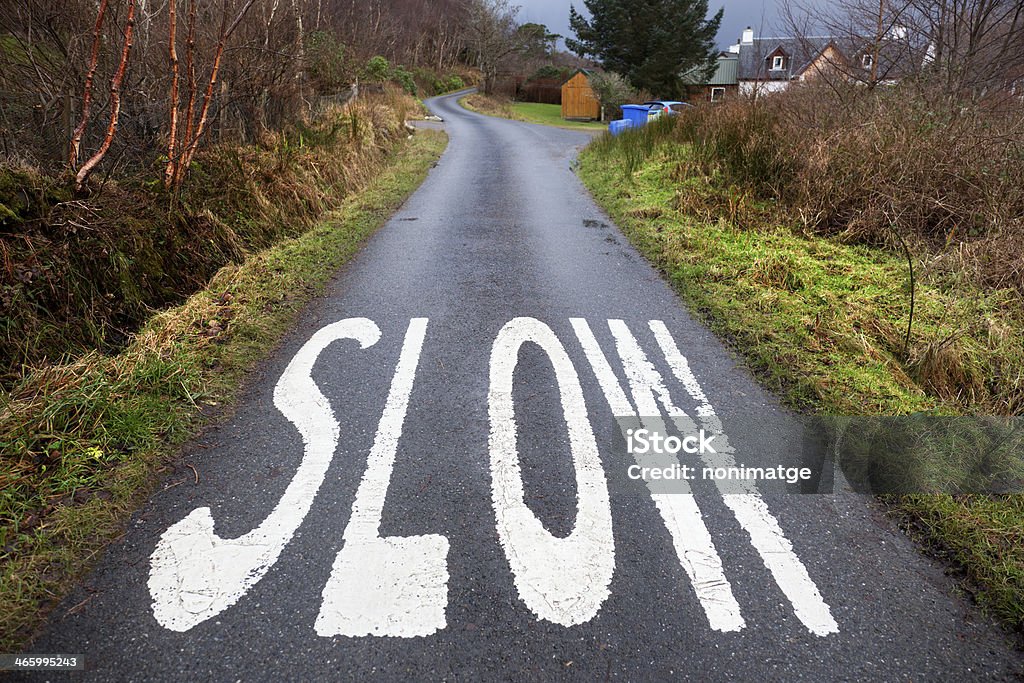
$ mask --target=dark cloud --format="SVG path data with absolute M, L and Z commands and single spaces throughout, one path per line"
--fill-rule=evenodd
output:
M 736 41 L 745 26 L 752 26 L 758 34 L 785 32 L 785 28 L 779 25 L 779 3 L 774 0 L 709 0 L 709 9 L 713 13 L 722 6 L 726 10 L 718 36 L 718 45 L 723 48 Z M 585 9 L 582 0 L 518 0 L 521 10 L 519 16 L 521 22 L 527 21 L 545 24 L 552 32 L 571 36 L 568 20 L 570 6 L 575 5 L 579 11 Z

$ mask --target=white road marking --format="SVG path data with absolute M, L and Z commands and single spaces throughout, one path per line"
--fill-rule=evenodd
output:
M 746 625 L 725 574 L 721 560 L 696 502 L 685 481 L 679 481 L 681 494 L 652 493 L 652 498 L 670 534 L 678 558 L 690 581 L 712 629 L 719 631 L 739 631 Z M 637 408 L 633 408 L 585 319 L 571 319 L 571 323 L 614 415 L 618 417 L 635 417 L 644 428 L 666 433 L 660 419 L 652 416 L 661 415 L 651 391 L 667 393 L 656 374 L 652 384 L 642 366 L 649 363 L 637 346 L 619 344 L 618 348 Z M 653 457 L 636 454 L 634 458 L 640 466 L 666 465 L 653 462 Z M 624 334 L 631 339 L 627 330 L 612 328 L 617 340 Z M 679 461 L 675 456 L 660 456 L 669 463 Z
M 386 497 L 428 322 L 426 318 L 416 318 L 410 323 L 364 474 L 356 495 L 350 519 L 344 533 L 344 546 L 337 556 L 329 579 L 323 591 L 323 602 L 314 626 L 319 636 L 385 636 L 408 637 L 425 636 L 445 628 L 448 593 L 447 538 L 439 535 L 380 538 L 379 532 Z
M 737 520 L 750 536 L 752 544 L 758 552 L 780 588 L 790 601 L 797 616 L 813 634 L 821 636 L 839 632 L 838 626 L 818 589 L 783 532 L 778 522 L 768 509 L 753 482 L 742 482 L 747 485 L 748 491 L 740 494 L 722 492 L 724 501 L 733 512 Z M 654 320 L 648 323 L 673 373 L 698 405 L 697 413 L 704 429 L 722 436 L 716 438 L 717 455 L 708 453 L 702 456 L 706 465 L 712 467 L 734 467 L 733 449 L 729 445 L 720 420 L 696 379 L 687 360 L 679 350 L 663 321 Z M 724 482 L 718 481 L 719 488 L 724 489 Z
M 198 508 L 163 533 L 151 558 L 149 585 L 154 616 L 161 625 L 170 630 L 184 632 L 229 608 L 267 573 L 306 516 L 321 485 L 339 440 L 339 427 L 330 406 L 311 376 L 314 365 L 324 349 L 336 340 L 353 339 L 365 350 L 380 339 L 380 329 L 366 318 L 352 318 L 329 325 L 316 332 L 289 363 L 275 388 L 274 405 L 300 432 L 304 446 L 303 460 L 281 499 L 266 519 L 254 530 L 236 539 L 222 539 L 216 535 L 210 507 Z
M 609 492 L 578 376 L 562 344 L 548 326 L 533 318 L 516 318 L 502 329 L 491 348 L 489 401 L 492 495 L 498 535 L 523 602 L 539 617 L 568 627 L 593 619 L 607 598 L 615 564 Z M 378 343 L 381 332 L 370 319 L 353 318 L 329 325 L 314 334 L 289 363 L 274 390 L 274 404 L 300 433 L 304 448 L 302 462 L 277 505 L 259 526 L 236 540 L 217 537 L 210 508 L 199 508 L 163 533 L 151 558 L 149 585 L 155 619 L 167 629 L 184 632 L 231 607 L 267 573 L 308 513 L 339 443 L 339 424 L 311 375 L 320 354 L 336 340 L 353 339 L 364 349 Z M 323 599 L 315 630 L 320 636 L 426 636 L 446 627 L 449 540 L 437 534 L 381 538 L 378 531 L 428 322 L 419 317 L 410 322 L 368 462 Z M 548 356 L 555 370 L 577 483 L 577 513 L 572 533 L 563 539 L 552 536 L 525 504 L 512 392 L 520 347 L 535 342 Z M 607 321 L 629 384 L 632 404 L 585 320 L 570 320 L 613 414 L 636 419 L 637 425 L 664 432 L 662 409 L 682 433 L 696 430 L 695 422 L 674 404 L 663 379 L 622 320 Z M 839 632 L 830 610 L 752 481 L 741 493 L 728 492 L 734 481 L 718 483 L 726 505 L 730 508 L 802 623 L 819 637 Z M 713 629 L 734 632 L 746 626 L 693 493 L 685 493 L 651 495 L 673 539 L 674 548 Z M 696 414 L 704 430 L 716 434 L 716 453 L 701 454 L 708 467 L 735 467 L 734 454 L 715 411 L 662 320 L 648 323 L 671 371 L 697 405 Z M 637 465 L 665 465 L 647 458 L 677 458 L 636 454 Z
M 549 327 L 533 318 L 516 318 L 503 327 L 493 344 L 490 361 L 489 413 L 491 425 L 489 443 L 492 479 L 492 497 L 499 539 L 508 560 L 520 598 L 540 618 L 566 626 L 581 624 L 593 618 L 607 598 L 615 564 L 611 512 L 607 485 L 577 374 L 563 346 Z M 555 371 L 575 469 L 578 501 L 576 519 L 572 533 L 564 538 L 553 537 L 525 504 L 512 391 L 520 347 L 527 342 L 535 342 L 548 356 Z

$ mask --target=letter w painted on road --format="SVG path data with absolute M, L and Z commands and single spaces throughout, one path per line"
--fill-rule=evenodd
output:
M 651 495 L 670 533 L 679 559 L 691 581 L 713 629 L 723 631 L 735 631 L 743 628 L 745 624 L 709 532 L 691 493 Z M 838 632 L 838 627 L 820 593 L 752 482 L 747 492 L 739 494 L 722 492 L 724 501 L 750 536 L 752 544 L 792 605 L 797 616 L 812 633 L 822 636 Z M 693 421 L 673 403 L 663 380 L 622 320 L 608 320 L 628 381 L 636 408 L 631 405 L 586 321 L 572 318 L 572 324 L 614 415 L 639 419 L 644 427 L 658 429 L 647 416 L 660 415 L 658 401 L 681 433 L 693 433 Z M 650 321 L 649 325 L 673 373 L 698 405 L 696 412 L 703 428 L 716 435 L 716 453 L 701 454 L 706 465 L 712 467 L 733 467 L 735 463 L 720 420 L 662 321 Z

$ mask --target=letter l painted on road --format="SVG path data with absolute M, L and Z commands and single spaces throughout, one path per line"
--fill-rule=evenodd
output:
M 410 323 L 364 474 L 357 492 L 350 519 L 344 533 L 344 546 L 337 556 L 329 579 L 323 591 L 323 602 L 314 626 L 317 634 L 325 637 L 338 635 L 356 637 L 367 635 L 401 637 L 426 636 L 445 628 L 449 576 L 447 563 L 448 539 L 436 534 L 405 537 L 380 537 L 379 532 L 386 497 L 427 327 L 427 318 L 415 318 Z

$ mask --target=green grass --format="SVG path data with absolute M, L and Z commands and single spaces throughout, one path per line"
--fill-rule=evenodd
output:
M 496 97 L 490 97 L 476 93 L 460 98 L 458 102 L 460 106 L 477 113 L 531 123 L 569 129 L 599 132 L 608 129 L 606 124 L 595 122 L 568 121 L 561 118 L 561 105 L 516 102 Z
M 583 121 L 570 121 L 561 118 L 561 105 L 536 103 L 516 102 L 512 104 L 512 108 L 524 121 L 563 128 L 593 131 L 602 131 L 607 130 L 607 124 L 599 122 Z
M 904 348 L 909 309 L 907 262 L 889 251 L 803 235 L 787 225 L 782 211 L 772 202 L 752 199 L 752 192 L 728 184 L 718 175 L 707 176 L 685 146 L 659 140 L 656 128 L 596 141 L 581 156 L 580 178 L 627 236 L 664 275 L 691 310 L 740 353 L 762 382 L 797 410 L 834 415 L 879 415 L 992 413 L 1011 414 L 1020 410 L 1017 401 L 1024 348 L 1024 314 L 1013 292 L 981 290 L 953 273 L 928 269 L 919 261 L 915 319 L 908 350 Z M 1016 629 L 1024 628 L 1024 497 L 921 495 L 892 500 L 893 508 L 917 538 L 954 561 L 963 571 L 981 603 Z M 942 482 L 924 475 L 916 490 L 938 490 Z
M 270 352 L 304 306 L 423 180 L 447 142 L 442 133 L 424 131 L 399 146 L 382 173 L 308 232 L 253 255 L 242 264 L 223 267 L 205 289 L 191 296 L 183 305 L 155 315 L 119 355 L 106 357 L 94 354 L 28 375 L 0 400 L 0 528 L 0 652 L 19 652 L 43 617 L 87 568 L 95 555 L 122 530 L 130 512 L 146 498 L 175 449 L 232 401 L 247 371 Z

